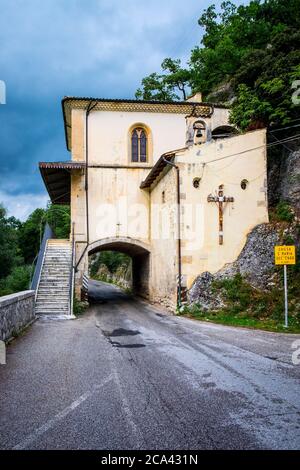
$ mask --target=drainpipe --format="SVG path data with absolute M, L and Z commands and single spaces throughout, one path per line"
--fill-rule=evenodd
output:
M 86 143 L 85 148 L 86 146 L 85 157 L 85 185 L 86 207 L 86 230 L 87 242 L 86 246 L 75 267 L 75 271 L 77 271 L 78 267 L 86 252 L 88 248 L 89 244 L 89 195 L 88 191 L 89 187 L 88 172 L 89 165 L 88 138 L 89 135 L 88 130 L 89 130 L 88 126 L 89 120 L 88 120 L 90 112 L 94 109 L 97 104 L 95 101 L 93 105 L 93 100 L 91 100 L 88 105 L 86 112 L 86 127 L 85 125 L 86 133 Z
M 181 208 L 180 203 L 181 205 L 180 194 L 180 170 L 178 166 L 164 157 L 163 160 L 168 165 L 173 167 L 176 171 L 176 176 L 177 198 L 177 222 L 178 234 L 177 236 L 178 240 L 178 244 L 177 248 L 178 252 L 178 287 L 177 300 L 177 304 L 179 308 L 181 307 L 182 291 L 182 266 L 181 243 Z

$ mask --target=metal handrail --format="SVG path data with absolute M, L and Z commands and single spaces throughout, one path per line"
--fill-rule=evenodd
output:
M 45 255 L 47 243 L 49 239 L 54 238 L 55 238 L 55 235 L 52 229 L 49 225 L 50 224 L 46 223 L 43 236 L 38 255 L 35 258 L 32 264 L 32 268 L 36 260 L 37 260 L 35 267 L 33 276 L 31 280 L 30 286 L 31 290 L 35 290 L 37 292 L 38 287 Z M 34 269 L 32 269 L 31 274 L 33 270 Z
M 75 258 L 75 234 L 74 236 L 75 230 L 75 224 L 73 221 L 72 226 L 71 238 L 72 244 L 71 267 L 69 285 L 69 301 L 70 313 L 72 316 L 73 312 L 73 302 L 74 290 L 75 270 L 75 262 L 74 264 Z
M 32 289 L 34 274 L 35 276 L 36 262 L 39 256 L 39 252 L 35 257 L 32 263 L 31 262 L 30 271 L 30 276 L 28 288 L 30 290 L 35 290 L 33 289 Z
M 40 267 L 38 279 L 35 291 L 35 300 L 36 302 L 39 286 L 41 278 L 42 271 L 44 263 L 47 250 L 48 244 L 49 239 L 47 239 L 45 245 L 43 253 L 41 265 Z

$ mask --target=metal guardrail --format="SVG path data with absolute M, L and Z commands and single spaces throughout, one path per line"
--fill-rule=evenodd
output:
M 34 273 L 30 284 L 30 289 L 36 291 L 38 287 L 42 268 L 43 264 L 44 257 L 48 240 L 52 238 L 56 238 L 54 233 L 52 229 L 48 223 L 46 223 L 42 240 L 39 252 L 33 263 L 33 265 L 37 258 L 37 261 L 35 267 Z

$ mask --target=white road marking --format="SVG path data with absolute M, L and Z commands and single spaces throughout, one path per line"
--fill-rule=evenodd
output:
M 58 422 L 65 418 L 65 417 L 102 388 L 114 378 L 113 374 L 112 374 L 100 384 L 95 385 L 90 391 L 88 391 L 82 395 L 62 411 L 56 415 L 51 419 L 28 436 L 25 440 L 13 447 L 13 450 L 21 450 L 26 449 L 29 445 L 46 432 L 50 429 L 54 427 Z

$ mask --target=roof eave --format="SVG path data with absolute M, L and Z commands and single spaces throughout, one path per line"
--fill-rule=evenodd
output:
M 174 101 L 162 101 L 144 100 L 122 99 L 107 99 L 101 98 L 83 97 L 79 97 L 65 96 L 62 100 L 62 107 L 64 123 L 66 147 L 70 152 L 71 150 L 70 140 L 68 136 L 68 128 L 69 126 L 67 122 L 66 111 L 66 103 L 72 101 L 86 101 L 86 107 L 88 107 L 89 103 L 93 101 L 99 103 L 129 103 L 135 104 L 160 105 L 174 105 L 179 107 L 184 106 L 199 107 L 203 107 L 207 106 L 212 108 L 212 114 L 214 108 L 223 108 L 227 109 L 227 106 L 215 104 L 207 102 L 202 102 Z

